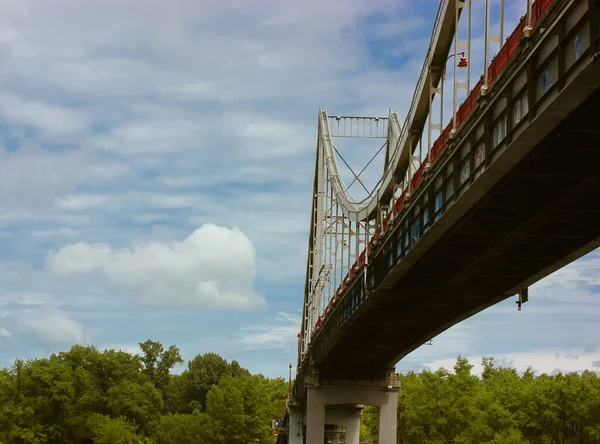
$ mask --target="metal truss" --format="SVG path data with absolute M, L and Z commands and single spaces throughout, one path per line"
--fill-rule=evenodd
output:
M 485 68 L 489 65 L 490 57 L 490 43 L 498 43 L 499 46 L 502 45 L 504 36 L 504 0 L 500 0 L 500 28 L 498 33 L 495 35 L 491 29 L 490 18 L 492 4 L 492 0 L 486 0 L 485 36 L 484 63 Z M 489 70 L 484 68 L 483 79 L 483 85 L 481 88 L 481 94 L 486 96 L 489 85 Z M 530 22 L 531 0 L 527 0 L 527 7 L 528 27 Z
M 402 123 L 396 112 L 390 112 L 387 117 L 328 116 L 325 110 L 319 110 L 317 147 L 303 315 L 299 344 L 299 365 L 309 350 L 312 335 L 330 305 L 356 261 L 368 262 L 368 249 L 373 236 L 395 217 L 396 204 L 409 199 L 414 186 L 429 170 L 437 155 L 436 149 L 455 137 L 463 118 L 457 97 L 461 90 L 472 96 L 470 81 L 471 59 L 471 0 L 441 0 L 434 24 L 430 43 L 406 118 Z M 374 157 L 357 173 L 350 167 L 333 143 L 336 138 L 378 139 L 384 141 L 374 151 Z M 464 74 L 457 73 L 457 63 L 453 63 L 452 88 L 452 121 L 444 130 L 443 102 L 446 65 L 450 58 L 462 54 L 468 62 L 460 67 L 466 68 Z M 504 0 L 499 0 L 500 30 L 494 35 L 490 25 L 490 13 L 493 0 L 486 0 L 485 33 L 485 67 L 490 62 L 490 43 L 497 42 L 502 44 L 504 24 Z M 377 155 L 385 149 L 384 169 L 381 178 L 372 190 L 368 189 L 361 179 L 361 175 Z M 367 192 L 367 197 L 360 201 L 354 200 L 348 190 L 354 183 L 359 185 Z M 345 184 L 338 169 L 338 157 L 353 175 L 350 185 Z M 490 81 L 486 68 L 481 80 L 475 88 L 480 95 L 485 95 Z M 522 0 L 527 3 L 528 25 L 531 20 L 531 0 Z M 423 154 L 423 136 L 427 138 Z
M 390 129 L 390 121 L 397 122 L 397 113 L 391 111 L 388 117 L 369 117 L 329 116 L 322 109 L 319 113 L 319 124 L 311 225 L 305 294 L 300 353 L 303 355 L 307 350 L 315 326 L 331 304 L 342 281 L 367 245 L 376 228 L 377 221 L 373 219 L 352 220 L 345 216 L 342 204 L 338 198 L 334 184 L 337 180 L 347 191 L 353 184 L 358 183 L 370 197 L 374 191 L 368 189 L 361 179 L 361 175 L 385 148 L 387 167 L 390 154 L 389 142 L 396 140 L 398 134 Z M 332 143 L 332 138 L 349 138 L 378 139 L 384 141 L 363 168 L 356 173 Z M 337 168 L 336 155 L 354 176 L 348 186 L 344 184 Z

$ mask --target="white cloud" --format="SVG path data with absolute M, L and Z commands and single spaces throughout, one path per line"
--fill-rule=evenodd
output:
M 13 207 L 26 207 L 32 204 L 39 206 L 47 203 L 47 198 L 65 191 L 79 178 L 81 169 L 84 165 L 85 157 L 80 153 L 53 153 L 43 150 L 36 146 L 23 142 L 18 151 L 12 152 L 7 151 L 0 144 L 0 208 L 10 204 L 12 210 L 8 212 L 14 214 Z M 0 210 L 0 216 L 4 212 Z
M 551 275 L 539 282 L 535 284 L 534 289 L 538 289 L 543 291 L 551 287 L 560 287 L 567 290 L 579 289 L 594 285 L 600 285 L 600 256 L 593 253 L 592 254 L 556 271 Z
M 256 255 L 253 245 L 243 233 L 236 229 L 229 229 L 206 223 L 182 241 L 169 243 L 151 242 L 126 249 L 116 249 L 104 244 L 77 243 L 65 247 L 47 257 L 47 269 L 56 276 L 71 277 L 97 274 L 113 289 L 135 295 L 142 304 L 164 306 L 199 306 L 211 308 L 231 308 L 242 309 L 255 307 L 265 303 L 253 290 Z
M 62 198 L 58 201 L 58 205 L 62 208 L 70 210 L 84 210 L 105 205 L 109 201 L 110 196 L 106 195 L 92 194 L 81 194 L 77 195 L 70 195 L 66 197 Z
M 72 237 L 77 235 L 78 233 L 77 231 L 67 227 L 62 227 L 57 229 L 48 229 L 34 230 L 31 232 L 31 236 L 44 238 L 53 237 Z
M 257 119 L 250 115 L 239 115 L 233 117 L 231 122 L 226 122 L 230 125 L 233 123 L 234 128 L 239 128 L 237 135 L 243 140 L 245 145 L 250 145 L 251 148 L 245 153 L 247 157 L 251 159 L 260 158 L 266 158 L 272 161 L 275 157 L 301 154 L 311 150 L 314 143 L 314 125 L 296 124 L 269 118 Z
M 247 350 L 262 349 L 289 349 L 294 346 L 300 328 L 301 320 L 300 316 L 279 312 L 277 317 L 268 319 L 260 324 L 245 325 L 240 328 L 238 332 L 237 341 L 243 345 Z
M 69 109 L 50 104 L 48 104 L 35 100 L 24 100 L 17 96 L 10 94 L 0 94 L 0 116 L 12 123 L 35 127 L 51 133 L 66 134 L 77 132 L 85 129 L 87 125 L 87 121 L 81 114 Z
M 168 310 L 129 309 L 121 293 L 129 293 L 145 304 L 172 307 L 249 307 L 265 303 L 253 291 L 255 266 L 258 284 L 277 294 L 277 302 L 301 304 L 296 292 L 280 292 L 279 287 L 297 286 L 304 276 L 318 106 L 328 107 L 332 113 L 386 115 L 388 107 L 396 107 L 404 117 L 428 45 L 430 24 L 434 18 L 436 5 L 419 15 L 411 3 L 388 0 L 310 0 L 303 6 L 272 0 L 227 4 L 213 0 L 180 3 L 152 1 L 144 7 L 134 0 L 107 0 L 98 4 L 58 0 L 0 0 L 0 58 L 2 73 L 0 121 L 0 224 L 4 250 L 15 264 L 30 264 L 23 270 L 0 256 L 0 295 L 23 291 L 23 298 L 7 297 L 4 306 L 49 303 L 72 307 L 101 344 L 133 344 L 142 329 L 148 338 L 159 329 L 150 314 Z M 255 319 L 234 319 L 227 313 L 200 313 L 205 331 L 202 342 L 220 351 L 222 343 L 210 342 L 217 324 L 227 331 L 217 334 L 246 348 L 276 350 L 277 357 L 295 353 L 297 321 L 280 316 L 257 326 Z M 512 328 L 499 321 L 455 328 L 415 354 L 420 361 L 432 362 L 458 353 L 480 354 L 482 341 L 488 344 Z M 560 347 L 559 341 L 592 336 L 598 328 L 580 322 L 585 329 L 568 322 L 569 335 L 543 331 L 546 342 Z M 175 243 L 207 220 L 222 226 L 239 226 L 245 235 L 216 227 Z M 350 149 L 343 152 L 352 165 L 370 151 Z M 185 339 L 190 328 L 202 328 L 196 318 L 179 326 Z M 519 332 L 538 328 L 540 321 L 531 314 Z M 562 307 L 540 307 L 535 314 L 551 315 Z M 158 235 L 151 224 L 166 225 L 170 235 Z M 539 293 L 535 290 L 520 317 L 522 321 Z M 45 270 L 39 270 L 39 261 L 52 248 Z M 121 319 L 130 328 L 114 329 L 115 318 Z M 83 280 L 49 278 L 47 271 L 64 278 L 80 276 Z M 471 66 L 482 64 L 473 50 Z M 9 324 L 5 327 L 15 336 L 20 333 Z M 241 331 L 236 322 L 249 323 Z M 47 299 L 34 293 L 50 292 Z M 387 61 L 399 69 L 386 69 Z M 93 293 L 97 284 L 105 291 Z M 481 69 L 473 69 L 474 80 Z M 240 336 L 232 341 L 232 330 Z
M 0 328 L 0 338 L 5 338 L 7 339 L 12 337 L 12 334 L 8 330 L 4 328 Z
M 42 292 L 33 292 L 6 292 L 0 293 L 0 305 L 13 304 L 23 306 L 39 306 L 48 303 L 53 303 L 53 296 L 50 294 Z M 7 277 L 7 275 L 3 273 L 3 277 Z M 0 269 L 1 274 L 4 270 Z
M 140 350 L 139 344 L 108 344 L 110 345 L 103 346 L 98 349 L 102 352 L 109 350 L 122 351 L 133 355 L 141 355 L 142 353 L 141 348 Z
M 40 343 L 47 345 L 67 345 L 87 343 L 89 338 L 83 326 L 69 315 L 69 314 L 51 306 L 42 306 L 37 308 L 20 310 L 15 312 L 11 315 L 11 320 L 15 326 L 14 329 L 23 334 L 33 336 Z
M 164 208 L 168 209 L 183 208 L 188 208 L 193 206 L 198 201 L 197 197 L 189 195 L 184 195 L 157 193 L 152 194 L 144 194 L 140 196 L 150 208 Z

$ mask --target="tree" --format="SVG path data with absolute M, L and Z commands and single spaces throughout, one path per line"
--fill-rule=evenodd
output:
M 182 376 L 185 382 L 185 391 L 187 398 L 187 412 L 191 412 L 196 409 L 200 411 L 204 409 L 206 402 L 206 397 L 211 387 L 217 384 L 221 378 L 227 375 L 241 376 L 245 374 L 249 374 L 246 370 L 241 368 L 237 362 L 233 361 L 230 366 L 225 359 L 214 353 L 207 353 L 203 355 L 198 355 L 192 360 L 188 362 L 188 370 L 183 372 Z
M 164 407 L 163 412 L 164 414 L 175 413 L 182 413 L 187 411 L 188 395 L 186 391 L 186 381 L 182 375 L 172 375 L 171 376 L 167 385 L 163 390 Z
M 244 444 L 257 439 L 261 442 L 267 442 L 271 434 L 270 426 L 271 416 L 263 401 L 262 395 L 264 394 L 260 378 L 253 376 L 244 376 L 237 378 L 227 375 L 222 378 L 219 383 L 211 388 L 206 398 L 207 431 L 206 442 L 214 444 Z
M 271 419 L 281 407 L 286 385 L 282 378 L 271 379 L 260 376 L 253 376 L 236 361 L 229 363 L 216 354 L 206 354 L 193 361 L 184 375 L 171 375 L 170 371 L 177 362 L 181 362 L 178 349 L 173 345 L 165 351 L 160 342 L 148 341 L 141 344 L 143 357 L 121 351 L 107 350 L 101 352 L 93 346 L 74 346 L 68 351 L 54 354 L 47 358 L 28 361 L 16 360 L 10 370 L 0 370 L 0 444 L 94 444 L 98 443 L 193 444 L 209 442 L 230 443 L 230 433 L 232 424 L 248 436 L 268 436 Z M 238 383 L 241 402 L 237 411 L 230 405 L 230 393 L 236 393 L 226 383 L 214 392 L 221 395 L 222 406 L 215 400 L 209 413 L 179 414 L 165 414 L 187 406 L 197 393 L 194 389 L 200 388 L 206 392 L 204 398 L 224 375 Z M 226 416 L 221 415 L 221 407 L 227 411 L 236 411 L 243 422 L 229 423 Z
M 161 418 L 157 433 L 157 437 L 160 444 L 204 444 L 207 430 L 207 425 L 210 419 L 204 414 L 197 413 L 195 414 L 169 414 Z
M 108 390 L 109 399 L 108 406 L 112 417 L 123 417 L 135 424 L 139 431 L 149 436 L 153 434 L 158 424 L 163 407 L 162 395 L 158 389 L 150 382 L 139 384 L 135 382 L 125 380 Z
M 144 372 L 157 389 L 162 389 L 168 385 L 170 372 L 175 365 L 184 362 L 180 355 L 180 351 L 175 345 L 171 345 L 166 351 L 159 342 L 148 340 L 139 344 L 143 353 L 141 360 L 144 365 Z
M 121 351 L 107 350 L 102 352 L 91 346 L 74 346 L 68 351 L 29 361 L 17 360 L 10 369 L 0 370 L 0 444 L 234 444 L 254 441 L 268 442 L 271 420 L 280 415 L 287 393 L 287 382 L 282 378 L 273 379 L 251 374 L 235 361 L 228 362 L 216 354 L 199 355 L 188 363 L 188 369 L 181 375 L 169 374 L 174 362 L 180 362 L 179 352 L 173 345 L 166 352 L 158 342 L 146 341 L 142 357 Z M 472 365 L 459 355 L 452 372 L 442 369 L 400 375 L 398 438 L 404 444 L 480 443 L 485 444 L 600 444 L 600 376 L 595 372 L 543 374 L 537 376 L 530 368 L 521 375 L 515 369 L 500 366 L 490 357 L 483 357 L 481 378 L 472 374 Z M 365 407 L 361 425 L 361 438 L 376 442 L 378 421 L 377 408 Z
M 360 429 L 360 441 L 363 442 L 378 443 L 378 427 L 379 415 L 378 408 L 374 406 L 365 406 L 362 413 Z
M 144 442 L 143 439 L 136 434 L 136 427 L 132 423 L 121 417 L 114 419 L 104 415 L 96 414 L 92 414 L 88 420 L 88 425 L 91 431 L 94 440 L 94 444 L 140 444 Z

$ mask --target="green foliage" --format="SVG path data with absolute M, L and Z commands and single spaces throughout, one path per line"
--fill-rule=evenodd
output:
M 157 439 L 160 444 L 202 444 L 205 442 L 204 437 L 207 432 L 207 424 L 211 419 L 203 414 L 169 414 L 162 417 L 158 426 Z
M 536 377 L 530 369 L 520 376 L 514 369 L 497 366 L 493 359 L 484 357 L 482 361 L 483 370 L 481 378 L 471 375 L 472 367 L 466 359 L 459 357 L 452 373 L 442 369 L 435 371 L 410 372 L 400 376 L 401 390 L 399 395 L 398 442 L 405 444 L 443 444 L 448 443 L 477 444 L 559 444 L 600 443 L 600 376 L 593 372 L 548 375 L 544 374 Z M 361 439 L 368 442 L 377 443 L 377 408 L 366 408 L 363 414 Z
M 121 417 L 115 419 L 99 414 L 91 414 L 87 422 L 93 437 L 94 443 L 99 444 L 137 444 L 143 442 L 142 438 L 137 435 L 135 425 Z
M 373 406 L 365 406 L 361 419 L 360 432 L 361 441 L 366 442 L 371 442 L 375 443 L 378 439 L 378 422 L 379 418 L 378 413 L 378 409 Z
M 142 356 L 112 350 L 100 351 L 92 346 L 74 346 L 68 351 L 52 355 L 48 358 L 25 361 L 17 359 L 10 369 L 0 370 L 0 444 L 226 444 L 246 443 L 257 438 L 264 444 L 269 441 L 271 421 L 281 408 L 288 384 L 282 378 L 269 379 L 259 375 L 252 375 L 235 361 L 229 363 L 216 354 L 199 355 L 188 363 L 188 369 L 181 375 L 170 374 L 174 366 L 182 362 L 179 350 L 174 345 L 164 349 L 162 344 L 150 340 L 140 344 Z
M 137 425 L 142 432 L 147 435 L 151 435 L 158 424 L 163 406 L 162 396 L 159 390 L 155 388 L 151 382 L 140 384 L 128 380 L 124 380 L 112 387 L 108 391 L 108 405 L 110 413 L 114 417 L 125 417 L 133 423 Z
M 148 376 L 150 381 L 155 385 L 155 387 L 160 389 L 168 385 L 170 372 L 175 365 L 184 362 L 180 355 L 179 349 L 172 345 L 165 351 L 162 345 L 158 342 L 148 340 L 139 344 L 143 354 L 141 360 L 144 365 L 143 372 Z
M 263 402 L 268 388 L 260 376 L 244 376 L 236 378 L 228 375 L 220 380 L 218 384 L 211 388 L 206 398 L 206 414 L 210 419 L 207 425 L 209 431 L 206 443 L 243 443 L 252 442 L 256 439 L 266 443 L 271 432 L 270 426 L 271 416 L 267 405 Z
M 181 374 L 180 388 L 172 387 L 183 391 L 185 398 L 184 403 L 176 411 L 190 413 L 196 410 L 203 411 L 206 404 L 206 398 L 210 388 L 218 383 L 221 378 L 228 375 L 238 377 L 251 374 L 245 369 L 241 368 L 237 361 L 232 361 L 230 365 L 225 359 L 214 353 L 207 353 L 203 355 L 198 355 L 188 363 L 188 369 Z
M 142 356 L 111 350 L 101 352 L 92 346 L 74 346 L 69 351 L 30 361 L 16 360 L 12 368 L 0 370 L 0 444 L 244 444 L 251 442 L 269 443 L 271 420 L 281 415 L 288 388 L 285 378 L 271 379 L 251 374 L 234 360 L 230 363 L 212 352 L 196 356 L 181 375 L 171 375 L 171 369 L 182 360 L 175 345 L 165 349 L 159 342 L 147 341 L 141 344 Z M 399 397 L 398 438 L 402 444 L 472 444 L 600 444 L 600 376 L 593 372 L 535 376 L 530 369 L 520 376 L 514 369 L 498 367 L 492 358 L 482 358 L 483 371 L 480 378 L 471 374 L 472 366 L 466 359 L 459 357 L 452 373 L 443 369 L 400 375 L 402 387 Z M 362 441 L 377 443 L 378 408 L 368 407 L 364 410 L 361 425 Z

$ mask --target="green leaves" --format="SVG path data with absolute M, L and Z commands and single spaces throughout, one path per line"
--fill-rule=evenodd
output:
M 206 353 L 202 355 L 198 355 L 188 363 L 188 369 L 182 373 L 180 382 L 184 395 L 184 402 L 177 411 L 190 413 L 196 410 L 203 411 L 206 404 L 206 398 L 211 387 L 217 384 L 225 376 L 241 377 L 250 375 L 249 371 L 242 368 L 237 361 L 232 361 L 230 365 L 226 360 L 214 353 Z
M 110 388 L 108 392 L 108 405 L 110 413 L 114 417 L 124 417 L 139 427 L 140 431 L 146 435 L 152 435 L 158 425 L 163 406 L 162 395 L 160 391 L 150 382 L 140 384 L 127 380 L 123 380 L 117 385 Z
M 209 426 L 210 418 L 203 414 L 169 414 L 161 418 L 157 433 L 157 441 L 162 444 L 202 444 L 206 442 L 206 437 L 209 433 Z
M 155 387 L 160 389 L 165 387 L 169 381 L 169 374 L 173 367 L 178 364 L 184 362 L 180 355 L 179 349 L 172 345 L 165 351 L 160 343 L 149 340 L 139 344 L 143 353 L 141 360 L 144 365 L 143 371 L 148 377 Z
M 402 444 L 444 444 L 448 443 L 515 444 L 558 444 L 600 443 L 600 378 L 598 374 L 591 372 L 535 376 L 530 369 L 520 375 L 513 368 L 499 367 L 492 358 L 486 357 L 482 359 L 483 372 L 480 378 L 471 374 L 472 366 L 465 358 L 459 356 L 452 373 L 442 369 L 435 371 L 410 372 L 400 377 L 402 387 L 399 396 L 398 439 Z M 377 415 L 376 408 L 369 407 L 363 413 L 361 436 L 365 440 L 376 443 Z
M 182 362 L 179 349 L 173 345 L 166 349 L 160 343 L 149 340 L 140 344 L 141 356 L 113 350 L 100 351 L 92 346 L 74 346 L 68 351 L 52 355 L 48 358 L 29 361 L 17 360 L 10 370 L 0 370 L 0 444 L 225 444 L 246 443 L 258 438 L 262 444 L 269 441 L 271 422 L 285 397 L 287 382 L 282 379 L 269 379 L 259 375 L 253 376 L 236 361 L 228 362 L 214 353 L 200 354 L 188 363 L 188 369 L 181 375 L 170 374 L 174 366 Z
M 95 444 L 137 444 L 143 442 L 140 436 L 136 435 L 136 428 L 134 424 L 121 417 L 115 419 L 99 414 L 91 414 L 87 422 L 92 434 L 93 438 Z
M 269 411 L 269 406 L 264 403 L 264 396 L 268 394 L 269 387 L 265 383 L 260 376 L 244 376 L 236 378 L 228 375 L 220 380 L 218 384 L 211 388 L 206 399 L 206 414 L 209 419 L 208 426 L 210 432 L 209 443 L 242 443 L 253 442 L 256 438 L 265 443 L 270 433 L 270 421 L 272 417 Z

